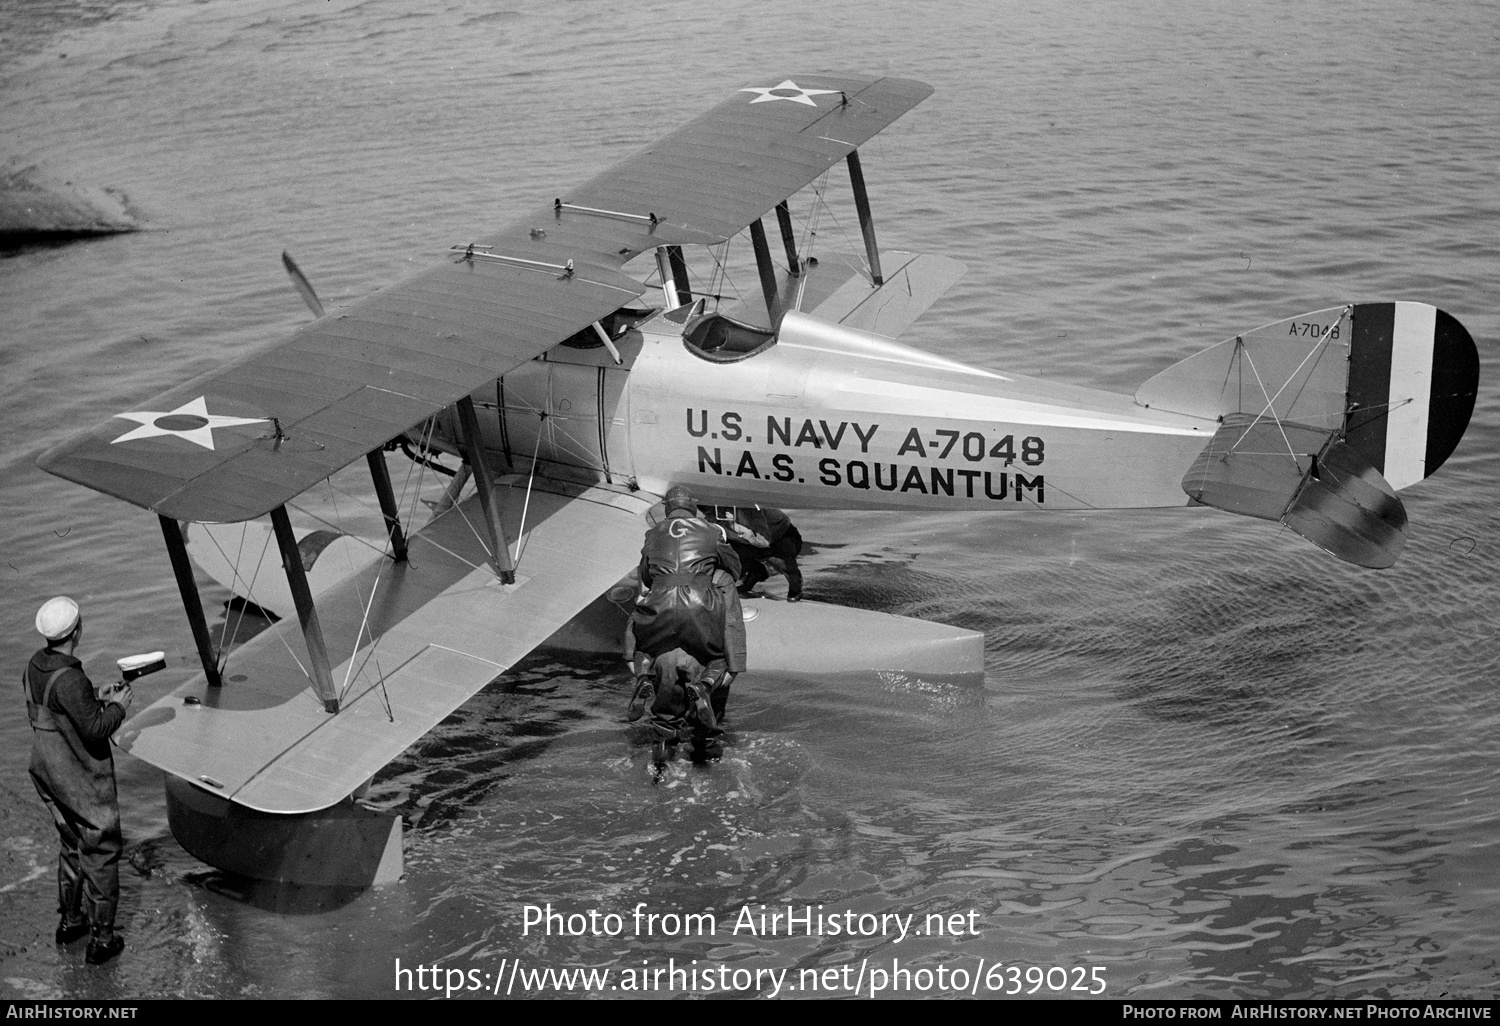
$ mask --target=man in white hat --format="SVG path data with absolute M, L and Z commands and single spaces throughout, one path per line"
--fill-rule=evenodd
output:
M 33 656 L 24 677 L 28 714 L 35 738 L 29 770 L 36 788 L 54 820 L 61 840 L 58 871 L 60 921 L 56 933 L 57 944 L 68 944 L 89 936 L 86 961 L 98 965 L 118 955 L 125 943 L 113 930 L 119 892 L 118 869 L 122 840 L 110 737 L 124 720 L 133 696 L 128 684 L 99 697 L 74 654 L 82 634 L 80 607 L 69 597 L 56 597 L 41 605 L 35 623 L 47 644 Z

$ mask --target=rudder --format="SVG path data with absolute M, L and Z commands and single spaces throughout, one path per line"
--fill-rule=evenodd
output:
M 1476 399 L 1479 369 L 1477 349 L 1469 333 L 1458 320 L 1440 309 L 1421 303 L 1399 302 L 1355 305 L 1347 391 L 1346 441 L 1398 491 L 1434 473 L 1452 453 L 1467 428 Z

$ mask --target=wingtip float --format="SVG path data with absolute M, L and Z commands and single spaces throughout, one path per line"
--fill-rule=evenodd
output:
M 1473 407 L 1479 367 L 1473 341 L 1452 316 L 1420 303 L 1356 303 L 1277 322 L 1208 349 L 1151 379 L 1132 397 L 971 368 L 893 340 L 963 273 L 955 260 L 880 250 L 857 148 L 932 92 L 911 80 L 808 75 L 756 83 L 612 169 L 474 243 L 459 239 L 433 267 L 325 317 L 301 270 L 286 264 L 316 318 L 284 340 L 127 410 L 40 457 L 43 469 L 158 513 L 205 673 L 130 721 L 120 743 L 177 778 L 167 792 L 174 833 L 200 858 L 248 875 L 391 879 L 386 820 L 351 825 L 381 870 L 320 865 L 289 834 L 274 857 L 247 859 L 234 830 L 267 837 L 258 816 L 323 816 L 494 677 L 590 607 L 633 567 L 649 510 L 671 484 L 688 484 L 703 502 L 797 508 L 1026 511 L 1206 505 L 1281 522 L 1343 559 L 1383 567 L 1399 555 L 1406 516 L 1395 493 L 1436 470 L 1460 439 Z M 248 600 L 296 613 L 228 654 L 213 640 L 200 607 L 189 552 L 218 567 L 216 527 L 184 538 L 183 522 L 241 523 L 270 514 L 272 529 L 256 526 L 247 559 L 280 548 L 288 582 L 270 598 L 226 556 L 214 574 Z M 367 539 L 372 556 L 331 577 L 289 525 L 286 503 L 363 456 L 369 463 L 388 537 Z M 847 166 L 865 251 L 850 258 L 810 252 L 789 205 L 838 163 Z M 464 461 L 450 493 L 424 525 L 402 517 L 384 462 L 394 443 Z M 978 634 L 881 623 L 893 668 L 918 669 L 938 651 L 952 665 L 982 670 Z M 760 290 L 734 302 L 715 285 L 731 239 L 746 234 Z M 776 651 L 791 664 L 829 638 L 783 617 Z

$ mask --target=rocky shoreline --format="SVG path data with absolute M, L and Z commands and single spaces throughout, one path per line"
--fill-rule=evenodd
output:
M 34 165 L 20 168 L 10 167 L 0 174 L 0 249 L 11 249 L 26 245 L 41 244 L 138 231 L 143 227 L 124 194 L 116 190 L 84 186 L 49 175 Z

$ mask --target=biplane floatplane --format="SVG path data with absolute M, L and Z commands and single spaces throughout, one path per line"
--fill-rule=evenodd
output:
M 1336 306 L 1248 332 L 1182 361 L 1125 396 L 976 369 L 892 341 L 963 273 L 950 259 L 879 252 L 857 148 L 932 92 L 911 80 L 812 75 L 756 83 L 594 179 L 396 285 L 325 315 L 306 281 L 293 273 L 316 318 L 284 340 L 142 402 L 39 457 L 44 470 L 157 512 L 204 672 L 127 722 L 119 745 L 166 772 L 170 826 L 188 852 L 218 867 L 273 880 L 363 884 L 400 874 L 400 819 L 350 800 L 381 768 L 518 659 L 589 609 L 624 616 L 602 597 L 632 571 L 651 509 L 678 482 L 713 504 L 884 510 L 1026 510 L 1209 506 L 1280 522 L 1341 558 L 1369 567 L 1390 566 L 1402 547 L 1405 513 L 1396 493 L 1440 467 L 1467 428 L 1479 367 L 1473 340 L 1451 315 L 1417 302 Z M 814 669 L 817 651 L 833 651 L 836 667 L 980 671 L 983 638 L 956 628 L 830 606 L 763 602 L 750 631 L 752 665 Z M 293 500 L 359 459 L 367 460 L 386 533 L 368 547 L 339 532 L 297 532 L 287 510 Z M 842 161 L 846 164 L 865 251 L 851 260 L 812 255 L 788 203 Z M 188 548 L 204 568 L 243 596 L 287 617 L 226 656 L 209 633 Z M 425 464 L 438 452 L 461 457 L 462 469 L 424 525 L 395 493 L 388 463 L 397 440 Z M 733 307 L 689 265 L 718 257 L 747 229 L 759 286 Z M 268 585 L 255 570 L 275 543 L 286 584 Z M 331 538 L 363 559 L 316 560 Z M 774 212 L 781 245 L 773 246 L 761 219 Z

